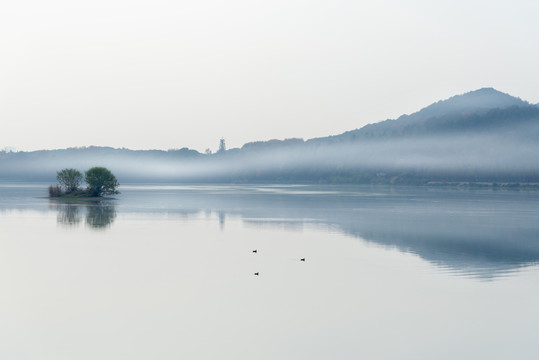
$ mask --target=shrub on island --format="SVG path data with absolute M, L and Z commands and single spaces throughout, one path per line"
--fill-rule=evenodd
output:
M 62 190 L 60 186 L 56 185 L 50 185 L 48 189 L 49 191 L 49 197 L 57 197 L 61 196 L 64 192 Z

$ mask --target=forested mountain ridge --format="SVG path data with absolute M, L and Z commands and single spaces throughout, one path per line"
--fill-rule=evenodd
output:
M 409 115 L 403 115 L 396 119 L 391 119 L 367 125 L 359 129 L 351 130 L 339 135 L 319 138 L 308 140 L 312 142 L 337 142 L 386 137 L 419 136 L 447 133 L 464 132 L 486 132 L 499 128 L 507 127 L 509 131 L 528 121 L 537 121 L 539 117 L 539 106 L 531 104 L 518 98 L 498 91 L 492 88 L 484 88 L 461 95 L 457 95 L 446 100 L 442 100 L 424 108 L 417 112 Z

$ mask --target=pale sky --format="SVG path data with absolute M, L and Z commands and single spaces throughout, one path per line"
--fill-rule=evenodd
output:
M 0 149 L 10 145 L 19 150 L 51 149 L 91 145 L 149 149 L 190 148 L 202 151 L 208 147 L 216 151 L 220 137 L 226 138 L 228 147 L 239 147 L 251 141 L 296 137 L 309 138 L 338 134 L 371 123 L 413 112 L 438 100 L 483 87 L 492 87 L 534 103 L 539 102 L 539 1 L 431 1 L 340 1 L 336 0 L 206 1 L 66 0 L 30 1 L 18 0 L 0 2 Z

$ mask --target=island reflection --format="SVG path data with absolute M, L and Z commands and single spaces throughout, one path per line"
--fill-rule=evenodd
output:
M 63 203 L 55 201 L 51 201 L 49 208 L 57 212 L 57 223 L 66 227 L 73 227 L 81 225 L 83 222 L 83 218 L 87 227 L 94 229 L 105 229 L 111 226 L 117 217 L 116 205 L 109 203 L 98 202 L 86 203 Z

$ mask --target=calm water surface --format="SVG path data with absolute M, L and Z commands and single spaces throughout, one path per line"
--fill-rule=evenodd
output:
M 63 203 L 46 199 L 46 185 L 0 184 L 0 359 L 440 359 L 538 359 L 539 351 L 536 338 L 539 321 L 539 192 L 342 186 L 123 186 L 117 200 L 99 203 Z

